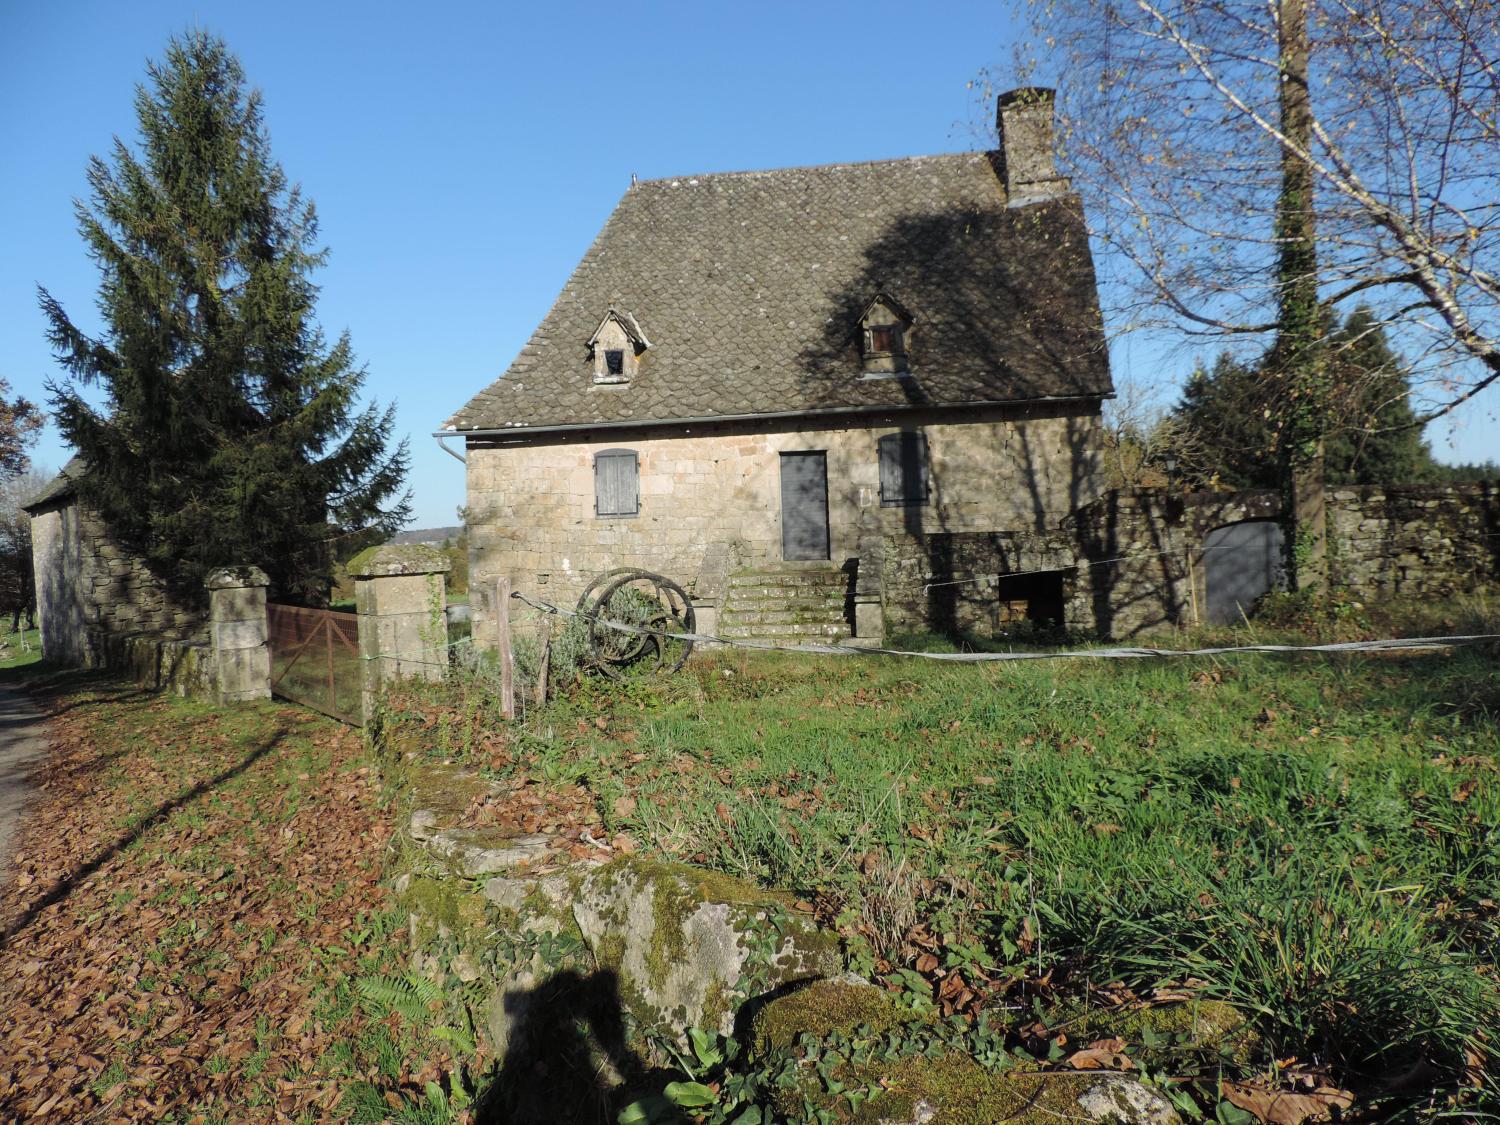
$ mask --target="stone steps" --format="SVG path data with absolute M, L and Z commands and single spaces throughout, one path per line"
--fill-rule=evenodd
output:
M 814 639 L 840 639 L 851 634 L 846 624 L 821 623 L 817 624 L 797 623 L 798 624 L 760 625 L 751 624 L 722 626 L 718 631 L 721 636 L 740 639 L 774 640 L 785 639 L 792 643 Z
M 753 587 L 744 587 L 733 590 L 728 596 L 736 608 L 782 608 L 790 610 L 804 609 L 816 612 L 835 607 L 841 610 L 847 597 L 843 591 L 813 594 L 802 591 L 791 593 L 773 588 Z
M 724 637 L 790 645 L 839 642 L 852 635 L 845 616 L 847 577 L 843 571 L 833 566 L 773 566 L 728 577 L 717 630 Z

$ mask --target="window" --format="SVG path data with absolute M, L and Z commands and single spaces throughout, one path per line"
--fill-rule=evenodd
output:
M 650 345 L 635 318 L 629 312 L 610 308 L 587 343 L 595 384 L 622 389 L 626 388 L 639 371 L 641 356 Z
M 614 449 L 597 452 L 594 463 L 596 499 L 596 516 L 602 518 L 635 517 L 639 511 L 638 457 L 634 450 Z
M 907 374 L 908 370 L 908 334 L 914 322 L 910 313 L 890 294 L 879 294 L 869 303 L 860 319 L 860 341 L 862 345 L 864 370 L 866 377 Z
M 922 505 L 929 502 L 929 483 L 927 444 L 925 435 L 917 432 L 905 431 L 882 436 L 878 441 L 881 499 L 882 506 Z

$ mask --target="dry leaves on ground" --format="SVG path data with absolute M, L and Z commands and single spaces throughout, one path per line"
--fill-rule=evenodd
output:
M 1275 1088 L 1256 1083 L 1226 1081 L 1220 1084 L 1223 1096 L 1234 1105 L 1255 1115 L 1258 1120 L 1273 1125 L 1300 1125 L 1304 1122 L 1328 1121 L 1336 1110 L 1347 1110 L 1355 1100 L 1350 1092 L 1309 1079 L 1291 1090 Z
M 390 832 L 358 734 L 307 712 L 272 704 L 221 712 L 132 691 L 97 690 L 47 699 L 54 750 L 40 774 L 41 793 L 17 849 L 15 889 L 7 893 L 0 932 L 0 1120 L 141 1121 L 206 1112 L 243 1121 L 332 1116 L 341 1095 L 340 1083 L 318 1067 L 326 1051 L 349 1035 L 349 1005 L 336 1018 L 329 1003 L 334 985 L 357 972 L 383 898 L 379 866 Z

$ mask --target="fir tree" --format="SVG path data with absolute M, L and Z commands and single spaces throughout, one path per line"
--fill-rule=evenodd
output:
M 1329 388 L 1324 399 L 1325 471 L 1329 483 L 1356 484 L 1408 483 L 1432 479 L 1439 474 L 1410 403 L 1408 373 L 1369 311 L 1359 308 L 1342 324 L 1326 329 L 1319 346 Z M 1275 377 L 1271 354 L 1257 364 L 1245 364 L 1226 354 L 1220 355 L 1211 368 L 1198 367 L 1187 383 L 1173 417 L 1183 436 L 1180 460 L 1193 483 L 1213 481 L 1237 488 L 1277 488 L 1283 480 L 1277 446 L 1286 440 L 1285 427 L 1277 424 L 1288 408 L 1285 381 Z
M 315 210 L 272 158 L 258 91 L 248 90 L 239 63 L 217 37 L 195 32 L 172 41 L 134 97 L 141 138 L 136 152 L 116 138 L 112 162 L 91 158 L 87 174 L 92 203 L 76 203 L 81 234 L 102 275 L 97 300 L 107 328 L 97 339 L 83 333 L 47 291 L 39 292 L 52 343 L 69 378 L 48 385 L 60 427 L 86 466 L 79 491 L 118 537 L 181 589 L 195 593 L 206 571 L 228 564 L 257 564 L 270 574 L 276 596 L 315 601 L 325 596 L 333 562 L 344 546 L 396 530 L 409 518 L 409 495 L 402 490 L 409 457 L 405 440 L 392 447 L 393 410 L 357 404 L 365 372 L 355 361 L 347 332 L 329 346 L 313 318 L 317 289 L 309 277 L 327 258 L 318 246 Z M 85 387 L 103 390 L 102 410 L 85 400 Z

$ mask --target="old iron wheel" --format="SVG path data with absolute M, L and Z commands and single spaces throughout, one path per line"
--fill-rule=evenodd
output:
M 590 647 L 594 665 L 608 676 L 619 678 L 624 668 L 646 657 L 648 650 L 656 651 L 656 672 L 675 672 L 683 666 L 692 649 L 692 642 L 672 640 L 669 634 L 694 632 L 695 614 L 685 590 L 673 580 L 649 572 L 624 568 L 593 597 L 593 604 L 585 614 L 590 623 Z M 633 589 L 662 608 L 635 624 L 644 631 L 637 634 L 624 634 L 597 624 L 616 593 L 625 589 Z M 606 633 L 616 638 L 629 637 L 622 647 L 608 648 L 605 642 Z M 600 584 L 597 578 L 590 586 L 591 591 Z
M 587 616 L 594 614 L 602 604 L 594 601 L 595 594 L 600 588 L 625 575 L 644 577 L 651 577 L 650 573 L 638 568 L 623 567 L 613 569 L 597 576 L 591 580 L 579 597 L 576 607 L 576 611 Z

